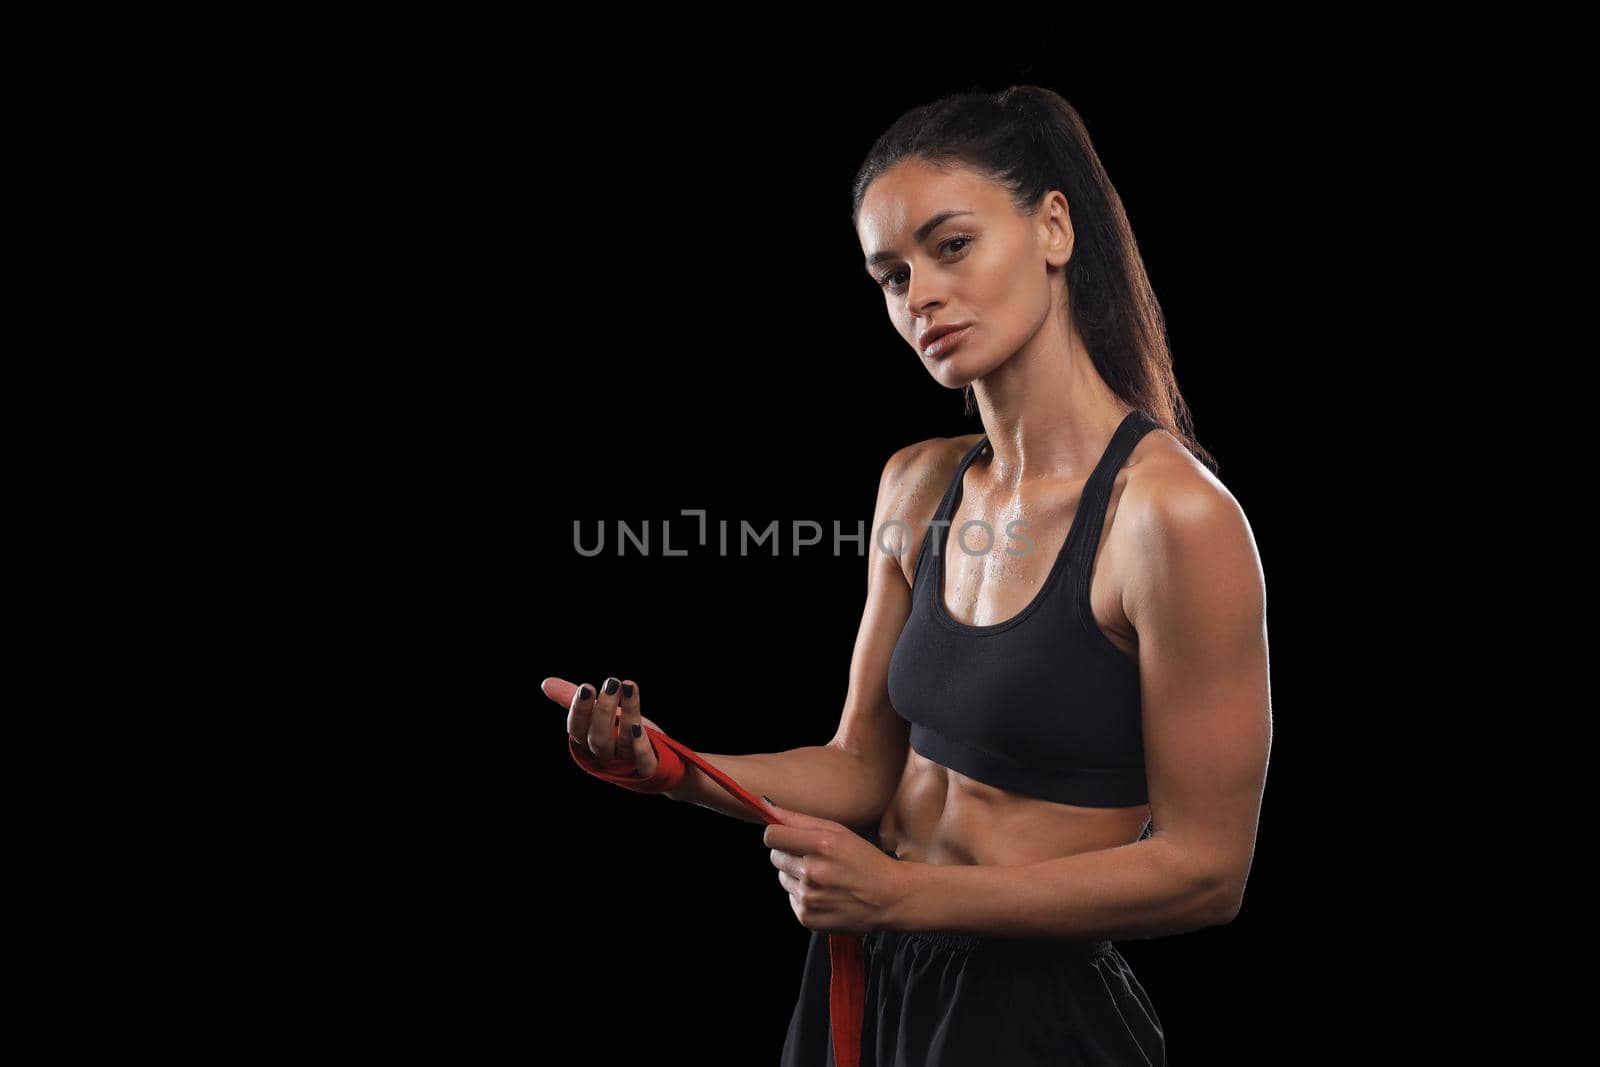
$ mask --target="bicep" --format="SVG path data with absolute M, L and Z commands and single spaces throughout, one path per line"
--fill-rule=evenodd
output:
M 910 611 L 911 592 L 902 564 L 902 554 L 918 544 L 914 522 L 907 518 L 912 445 L 891 456 L 881 475 L 872 524 L 867 531 L 867 593 L 850 662 L 847 694 L 838 728 L 831 743 L 861 760 L 887 801 L 903 770 L 907 746 L 908 726 L 894 711 L 888 695 L 889 663 Z
M 1125 605 L 1138 636 L 1146 763 L 1154 833 L 1163 836 L 1199 880 L 1215 887 L 1229 912 L 1236 908 L 1251 863 L 1271 737 L 1264 578 L 1248 522 L 1234 499 L 1219 487 L 1190 485 L 1155 497 L 1139 524 L 1139 565 L 1129 583 Z

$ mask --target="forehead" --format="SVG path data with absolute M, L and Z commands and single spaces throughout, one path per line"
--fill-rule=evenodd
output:
M 935 166 L 919 159 L 908 159 L 896 164 L 874 179 L 864 194 L 857 224 L 858 233 L 863 249 L 869 252 L 887 248 L 911 237 L 912 231 L 934 215 L 949 210 L 971 211 L 980 216 L 994 215 L 1009 208 L 1008 192 L 997 183 L 965 166 Z M 956 221 L 972 221 L 973 216 L 962 216 Z

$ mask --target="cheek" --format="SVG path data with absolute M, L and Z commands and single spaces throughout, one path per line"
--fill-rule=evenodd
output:
M 986 286 L 985 301 L 985 318 L 995 326 L 995 333 L 1012 337 L 1019 342 L 1037 330 L 1048 313 L 1051 301 L 1049 279 L 1022 256 L 1011 261 L 1011 269 L 1000 272 L 995 276 L 999 284 Z

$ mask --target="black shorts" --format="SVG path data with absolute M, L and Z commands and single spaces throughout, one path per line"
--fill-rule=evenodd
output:
M 1124 958 L 1111 941 L 1020 940 L 953 933 L 877 930 L 863 937 L 866 997 L 862 1031 L 861 1067 L 1123 1067 L 1166 1067 L 1163 1031 L 1152 1003 Z M 782 1054 L 781 1067 L 835 1067 L 829 1024 L 830 957 L 827 934 L 812 931 L 799 993 Z

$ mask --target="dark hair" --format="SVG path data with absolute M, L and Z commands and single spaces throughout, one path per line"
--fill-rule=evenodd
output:
M 1016 85 L 995 93 L 974 90 L 952 93 L 903 113 L 874 143 L 853 181 L 851 221 L 854 228 L 868 186 L 881 174 L 904 159 L 917 159 L 936 166 L 965 165 L 1007 187 L 1018 210 L 1033 211 L 1050 190 L 1060 190 L 1067 200 L 1075 235 L 1074 251 L 1067 267 L 1068 311 L 1087 344 L 1096 370 L 1115 394 L 1159 422 L 1215 474 L 1218 461 L 1195 439 L 1189 412 L 1174 376 L 1162 312 L 1147 276 L 1128 218 L 1077 111 L 1056 92 L 1036 85 Z M 967 413 L 976 410 L 970 385 L 966 391 Z

